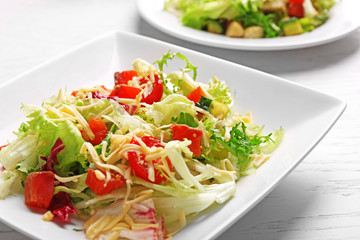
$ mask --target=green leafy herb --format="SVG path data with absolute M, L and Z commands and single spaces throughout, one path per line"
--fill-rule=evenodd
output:
M 194 118 L 191 114 L 183 112 L 181 112 L 178 118 L 174 117 L 171 120 L 176 123 L 179 124 L 184 124 L 190 127 L 196 128 L 197 126 L 198 128 L 198 124 L 194 119 Z
M 260 26 L 264 29 L 264 33 L 266 38 L 271 38 L 276 37 L 281 33 L 281 29 L 275 24 L 275 15 L 273 14 L 268 14 L 266 15 L 259 11 L 257 7 L 253 5 L 250 0 L 245 6 L 241 1 L 234 6 L 240 11 L 241 15 L 233 20 L 241 22 L 245 28 L 251 26 Z
M 230 138 L 227 142 L 223 137 L 220 137 L 214 134 L 210 138 L 214 140 L 224 146 L 224 148 L 237 157 L 239 165 L 247 163 L 250 159 L 250 154 L 254 153 L 254 149 L 262 143 L 268 142 L 273 140 L 270 138 L 271 134 L 264 136 L 258 136 L 257 134 L 251 138 L 246 134 L 246 125 L 242 122 L 235 125 L 230 132 Z M 241 123 L 241 128 L 238 127 Z
M 73 231 L 78 232 L 80 232 L 84 230 L 82 229 L 78 229 L 74 228 Z
M 194 105 L 207 111 L 208 111 L 210 107 L 213 100 L 205 97 L 203 96 L 201 96 L 201 99 Z
M 162 58 L 158 59 L 154 64 L 158 64 L 160 72 L 161 71 L 163 71 L 164 65 L 167 65 L 167 61 L 170 60 L 174 59 L 176 57 L 186 62 L 186 64 L 185 68 L 190 70 L 193 71 L 193 80 L 195 81 L 197 74 L 197 67 L 196 67 L 192 64 L 188 58 L 180 53 L 175 53 L 170 50 L 165 54 L 164 54 Z

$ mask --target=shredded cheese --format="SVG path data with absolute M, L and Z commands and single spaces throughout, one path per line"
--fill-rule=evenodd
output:
M 73 181 L 71 182 L 78 182 L 78 180 L 81 176 L 85 175 L 84 174 L 72 176 L 70 177 L 61 177 L 56 174 L 54 174 L 56 180 L 59 180 L 57 181 L 64 183 Z
M 82 115 L 79 113 L 75 107 L 66 105 L 63 105 L 63 108 L 67 110 L 75 116 L 80 124 L 83 128 L 86 133 L 91 140 L 92 140 L 96 137 L 95 136 L 91 129 L 90 129 L 89 125 Z
M 48 212 L 44 213 L 42 217 L 43 221 L 52 221 L 54 217 L 54 216 L 51 211 L 46 211 Z

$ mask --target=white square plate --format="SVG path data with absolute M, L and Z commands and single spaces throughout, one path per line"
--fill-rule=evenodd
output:
M 224 205 L 213 208 L 204 214 L 200 214 L 194 221 L 175 237 L 175 239 L 211 239 L 218 235 L 252 208 L 274 188 L 282 178 L 289 174 L 314 147 L 334 124 L 346 107 L 345 103 L 335 98 L 271 75 L 174 45 L 140 36 L 126 33 L 112 32 L 80 46 L 0 86 L 0 110 L 1 114 L 0 123 L 0 145 L 5 144 L 8 139 L 12 139 L 12 131 L 16 130 L 21 122 L 25 120 L 20 111 L 21 103 L 40 104 L 43 99 L 57 93 L 60 88 L 67 87 L 68 92 L 78 88 L 102 84 L 109 87 L 113 86 L 113 72 L 122 70 L 131 69 L 131 61 L 140 57 L 150 62 L 154 62 L 170 49 L 185 55 L 198 67 L 198 79 L 206 82 L 213 74 L 227 82 L 233 92 L 237 111 L 242 114 L 248 111 L 252 112 L 256 122 L 260 125 L 264 124 L 268 130 L 277 129 L 281 126 L 286 130 L 284 140 L 271 159 L 267 162 L 253 175 L 242 178 L 237 184 L 237 191 L 234 197 Z M 31 212 L 23 203 L 23 197 L 21 195 L 0 200 L 0 220 L 33 238 L 58 240 L 67 239 L 85 239 L 84 234 L 72 230 L 81 226 L 76 224 L 60 227 L 51 222 L 45 222 L 41 220 L 42 215 Z

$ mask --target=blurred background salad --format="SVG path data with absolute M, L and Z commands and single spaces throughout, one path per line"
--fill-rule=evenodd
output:
M 178 16 L 183 25 L 196 29 L 237 38 L 271 38 L 283 36 L 289 36 L 302 34 L 313 30 L 326 22 L 329 17 L 329 11 L 336 2 L 333 0 L 165 0 L 165 10 Z

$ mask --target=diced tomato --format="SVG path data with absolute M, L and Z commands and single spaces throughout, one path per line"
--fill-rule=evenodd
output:
M 205 94 L 201 87 L 200 86 L 198 87 L 187 95 L 186 97 L 190 100 L 194 102 L 195 103 L 199 102 L 201 98 L 201 96 L 204 96 L 205 98 Z
M 28 175 L 25 182 L 25 201 L 26 205 L 33 207 L 48 208 L 50 204 L 53 197 L 54 189 L 54 173 L 50 171 L 43 171 L 41 172 L 33 172 Z
M 158 184 L 164 181 L 166 181 L 166 177 L 162 175 L 162 172 L 155 167 L 158 166 L 163 165 L 161 158 L 156 159 L 152 161 L 153 167 L 154 165 L 155 176 L 155 180 L 153 181 L 150 180 L 148 174 L 149 167 L 148 163 L 145 159 L 145 155 L 143 154 L 139 154 L 139 155 L 134 151 L 130 151 L 129 150 L 128 155 L 129 164 L 133 171 L 134 175 L 145 180 L 153 183 Z M 139 138 L 144 142 L 146 146 L 151 147 L 163 147 L 159 139 L 149 136 L 144 136 Z M 172 169 L 171 161 L 167 158 L 166 158 L 169 169 Z M 135 145 L 140 145 L 134 138 L 130 143 L 137 144 Z
M 141 89 L 136 87 L 126 85 L 122 84 L 118 85 L 116 85 L 114 89 L 110 94 L 109 96 L 116 96 L 120 98 L 124 98 L 135 99 L 137 95 L 141 92 Z
M 129 81 L 133 79 L 133 77 L 137 77 L 137 72 L 134 70 L 127 70 L 129 71 L 116 72 L 115 71 L 114 78 L 115 85 L 123 84 L 127 85 Z
M 106 125 L 100 118 L 96 117 L 92 118 L 91 118 L 88 123 L 90 128 L 94 134 L 95 136 L 96 137 L 92 140 L 89 138 L 85 131 L 82 131 L 82 135 L 85 140 L 88 141 L 94 145 L 96 145 L 100 144 L 102 140 L 106 138 L 108 131 L 108 129 Z
M 142 100 L 140 101 L 148 104 L 152 104 L 161 100 L 163 93 L 163 87 L 162 80 L 156 75 L 154 75 L 155 80 L 152 86 L 152 90 L 147 96 L 143 96 Z
M 78 92 L 79 91 L 74 91 L 70 94 L 75 97 L 76 97 L 76 96 Z
M 88 172 L 87 177 L 85 182 L 90 189 L 94 191 L 94 193 L 98 195 L 102 195 L 107 194 L 113 191 L 113 190 L 125 185 L 125 180 L 121 174 L 111 172 L 111 178 L 109 182 L 105 185 L 106 182 L 104 178 L 104 180 L 100 180 L 96 175 L 95 171 L 99 171 L 103 173 L 106 176 L 105 172 L 99 169 L 93 170 L 95 169 L 88 169 Z
M 193 153 L 194 155 L 198 157 L 202 154 L 201 147 L 202 130 L 194 128 L 192 128 L 186 125 L 180 124 L 181 125 L 175 124 L 174 123 L 171 127 L 172 132 L 173 130 L 172 140 L 178 140 L 182 141 L 186 139 L 191 141 L 192 142 L 189 146 L 189 148 Z
M 304 0 L 289 0 L 288 5 L 288 14 L 295 17 L 302 18 L 304 17 L 304 9 L 303 4 Z
M 150 148 L 154 146 L 155 147 L 159 147 L 164 148 L 164 146 L 162 145 L 160 140 L 154 137 L 150 136 L 141 136 L 143 137 L 139 137 L 145 144 L 146 146 L 150 147 Z M 134 139 L 132 139 L 132 141 L 130 143 L 138 145 L 141 145 Z

